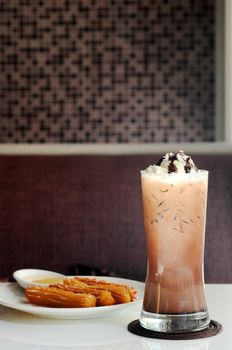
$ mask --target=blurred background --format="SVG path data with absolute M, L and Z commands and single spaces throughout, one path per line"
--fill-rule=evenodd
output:
M 157 143 L 180 142 L 206 142 L 223 141 L 224 136 L 223 101 L 223 43 L 224 39 L 223 26 L 224 1 L 208 0 L 21 0 L 0 0 L 0 143 Z

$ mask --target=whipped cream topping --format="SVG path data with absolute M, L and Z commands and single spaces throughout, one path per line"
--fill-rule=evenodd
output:
M 181 150 L 175 153 L 168 153 L 161 158 L 155 165 L 151 165 L 144 171 L 147 173 L 153 173 L 163 175 L 161 174 L 180 173 L 180 174 L 187 173 L 197 173 L 198 171 L 197 167 L 196 166 L 190 156 L 187 155 Z

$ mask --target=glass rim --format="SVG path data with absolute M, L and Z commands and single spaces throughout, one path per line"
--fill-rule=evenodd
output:
M 193 173 L 174 173 L 176 172 L 168 173 L 163 173 L 147 172 L 147 171 L 145 168 L 144 170 L 140 170 L 140 174 L 143 176 L 159 177 L 163 178 L 168 177 L 168 178 L 173 177 L 196 177 L 205 176 L 209 174 L 209 171 L 207 170 L 202 169 L 198 169 L 198 171 Z

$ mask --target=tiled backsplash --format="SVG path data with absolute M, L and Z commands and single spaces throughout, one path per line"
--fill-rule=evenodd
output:
M 0 143 L 85 143 L 124 142 L 128 143 L 196 141 L 214 141 L 214 64 L 215 6 L 212 0 L 35 0 L 0 0 Z

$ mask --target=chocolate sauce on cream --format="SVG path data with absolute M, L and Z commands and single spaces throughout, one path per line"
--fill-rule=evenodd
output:
M 183 169 L 183 172 L 188 173 L 192 171 L 197 172 L 198 170 L 191 158 L 191 157 L 187 155 L 181 150 L 175 153 L 168 153 L 159 160 L 156 164 L 156 166 L 167 167 L 167 172 L 170 173 L 178 173 L 180 169 Z

